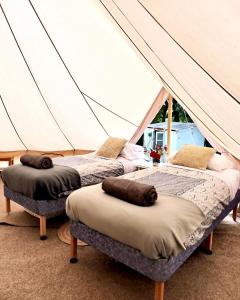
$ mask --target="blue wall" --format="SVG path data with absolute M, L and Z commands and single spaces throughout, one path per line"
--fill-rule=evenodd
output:
M 187 144 L 192 144 L 200 146 L 204 146 L 204 138 L 203 136 L 198 129 L 194 124 L 192 124 L 187 128 L 181 128 L 175 131 L 172 131 L 171 136 L 171 151 L 170 155 L 172 155 L 178 151 L 181 147 L 182 145 Z M 152 140 L 154 135 L 153 133 L 153 129 L 151 128 L 147 128 L 144 132 L 144 145 L 147 149 L 149 151 L 153 146 L 153 142 Z M 165 131 L 164 134 L 164 144 L 167 144 L 167 131 Z

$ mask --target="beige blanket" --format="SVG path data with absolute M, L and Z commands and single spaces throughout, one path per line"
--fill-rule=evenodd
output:
M 115 198 L 107 194 L 101 189 L 101 185 L 95 185 L 74 192 L 67 198 L 66 208 L 68 216 L 75 221 L 80 221 L 92 228 L 121 242 L 140 250 L 146 256 L 153 259 L 157 259 L 160 257 L 168 257 L 172 255 L 176 255 L 184 249 L 185 249 L 184 242 L 188 234 L 194 232 L 199 225 L 203 221 L 204 216 L 199 208 L 191 202 L 182 198 L 164 194 L 160 194 L 157 201 L 154 206 L 148 207 L 144 207 L 136 206 Z
M 158 199 L 154 205 L 150 207 L 141 207 L 128 203 L 105 194 L 102 190 L 100 185 L 85 188 L 74 192 L 70 196 L 67 200 L 66 209 L 70 218 L 76 221 L 80 221 L 92 228 L 117 240 L 141 251 L 146 256 L 154 259 L 176 255 L 184 249 L 191 246 L 201 239 L 205 231 L 225 208 L 229 204 L 230 198 L 230 192 L 228 187 L 222 180 L 203 171 L 192 169 L 188 169 L 178 166 L 160 165 L 162 167 L 143 170 L 122 176 L 124 178 L 154 185 L 158 194 Z

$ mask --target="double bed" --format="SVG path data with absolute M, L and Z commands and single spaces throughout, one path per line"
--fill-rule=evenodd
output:
M 40 219 L 40 239 L 44 241 L 47 237 L 46 228 L 46 219 L 65 213 L 65 202 L 68 195 L 73 191 L 80 188 L 102 182 L 103 179 L 110 176 L 119 176 L 135 170 L 139 160 L 129 160 L 122 157 L 115 159 L 110 159 L 92 154 L 56 158 L 53 159 L 54 168 L 46 169 L 37 169 L 19 164 L 4 169 L 2 173 L 2 178 L 4 185 L 4 193 L 6 200 L 6 211 L 10 214 L 10 199 L 24 207 L 26 211 L 34 215 Z
M 100 184 L 73 192 L 66 201 L 66 211 L 71 220 L 70 231 L 72 235 L 71 252 L 71 262 L 77 262 L 77 249 L 76 238 L 80 239 L 106 254 L 138 271 L 156 282 L 155 293 L 155 300 L 163 300 L 164 284 L 181 265 L 200 245 L 204 245 L 206 253 L 211 254 L 213 230 L 233 209 L 233 218 L 236 219 L 237 206 L 240 200 L 240 193 L 239 189 L 240 176 L 238 171 L 231 169 L 218 172 L 208 170 L 204 171 L 170 164 L 166 164 L 159 167 L 138 171 L 121 177 L 139 182 L 153 184 L 158 192 L 158 199 L 152 207 L 142 207 L 130 204 L 105 193 L 102 189 Z

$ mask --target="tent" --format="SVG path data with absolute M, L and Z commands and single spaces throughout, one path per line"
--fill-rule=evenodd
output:
M 76 149 L 95 149 L 108 135 L 121 136 L 135 141 L 170 93 L 186 110 L 206 136 L 218 147 L 240 159 L 240 134 L 239 129 L 240 103 L 240 44 L 239 35 L 240 21 L 238 15 L 240 5 L 237 0 L 232 0 L 221 4 L 216 0 L 210 2 L 206 0 L 195 2 L 188 0 L 183 3 L 176 0 L 81 0 L 53 0 L 49 1 L 23 0 L 13 1 L 1 0 L 0 32 L 1 36 L 0 59 L 0 93 L 1 97 L 0 114 L 1 136 L 0 151 L 32 149 L 51 150 Z

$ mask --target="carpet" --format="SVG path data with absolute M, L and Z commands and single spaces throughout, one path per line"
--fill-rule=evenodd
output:
M 22 210 L 13 211 L 9 214 L 8 214 L 4 212 L 0 212 L 0 224 L 16 226 L 23 227 L 39 227 L 39 219 L 31 215 L 22 209 Z
M 71 235 L 69 229 L 69 222 L 64 223 L 66 224 L 61 225 L 57 232 L 58 234 L 59 239 L 63 242 L 70 245 L 71 241 Z M 89 245 L 80 240 L 77 240 L 77 245 L 80 246 L 87 246 Z
M 39 227 L 39 220 L 35 217 L 26 212 L 23 207 L 12 201 L 11 202 L 11 211 L 8 215 L 5 211 L 5 199 L 3 195 L 2 184 L 0 180 L 0 201 L 1 199 L 0 206 L 0 224 L 5 225 L 9 225 L 23 227 Z

